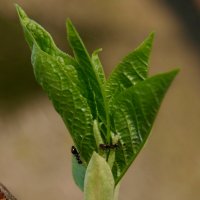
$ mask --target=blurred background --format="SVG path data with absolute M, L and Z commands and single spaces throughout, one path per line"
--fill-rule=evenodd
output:
M 34 80 L 30 59 L 30 51 L 25 41 L 13 4 L 18 3 L 23 7 L 30 17 L 36 20 L 51 33 L 58 46 L 64 51 L 71 52 L 66 41 L 65 21 L 67 17 L 71 18 L 83 39 L 90 53 L 97 48 L 103 48 L 103 52 L 100 54 L 107 77 L 115 65 L 127 54 L 134 49 L 150 32 L 155 31 L 156 36 L 150 62 L 150 74 L 162 72 L 178 67 L 182 70 L 173 83 L 164 100 L 153 128 L 152 133 L 145 147 L 141 152 L 121 182 L 120 199 L 133 200 L 178 200 L 195 200 L 200 198 L 200 121 L 200 0 L 142 0 L 138 1 L 134 0 L 46 0 L 13 1 L 7 0 L 0 0 L 0 7 L 0 149 L 0 181 L 8 187 L 19 200 L 48 199 L 67 199 L 80 200 L 84 197 L 72 180 L 71 169 L 71 158 L 70 149 L 73 144 L 61 119 L 55 111 L 47 97 Z

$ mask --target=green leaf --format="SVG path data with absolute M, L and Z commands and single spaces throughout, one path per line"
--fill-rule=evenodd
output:
M 89 88 L 88 93 L 89 93 L 88 100 L 93 116 L 93 119 L 96 119 L 100 122 L 98 123 L 103 122 L 107 130 L 106 132 L 102 132 L 103 135 L 104 133 L 104 139 L 109 138 L 110 140 L 109 132 L 109 122 L 107 110 L 105 97 L 104 90 L 101 84 L 102 80 L 101 74 L 97 74 L 99 70 L 96 68 L 100 69 L 99 65 L 98 63 L 98 67 L 93 66 L 93 63 L 78 33 L 73 25 L 69 19 L 67 22 L 67 30 L 68 40 L 73 51 L 75 56 L 76 61 L 79 63 L 80 69 L 78 69 L 82 72 L 84 79 L 85 77 L 85 85 Z
M 38 43 L 37 44 L 40 48 L 43 51 L 50 55 L 60 56 L 63 57 L 67 58 L 70 62 L 75 63 L 74 59 L 72 57 L 58 49 L 53 40 L 51 36 L 43 27 L 33 20 L 29 18 L 21 7 L 16 4 L 16 8 L 18 13 L 19 18 L 25 34 L 25 37 L 30 48 L 32 49 L 34 43 Z
M 60 57 L 60 59 L 64 59 L 67 63 L 69 66 L 69 64 L 73 65 L 76 69 L 79 77 L 79 80 L 81 88 L 80 90 L 84 97 L 88 99 L 88 89 L 86 83 L 85 85 L 84 76 L 82 73 L 79 65 L 75 60 L 74 58 L 58 49 L 53 40 L 50 34 L 41 26 L 36 22 L 28 17 L 24 11 L 17 4 L 16 7 L 20 20 L 22 26 L 25 34 L 25 37 L 31 49 L 36 42 L 40 49 L 49 55 L 56 56 Z
M 74 142 L 78 149 L 81 155 L 82 159 L 88 163 L 92 155 L 93 151 L 97 149 L 93 133 L 93 123 L 92 114 L 86 97 L 85 96 L 87 90 L 82 82 L 81 74 L 77 71 L 78 65 L 74 59 L 63 53 L 55 47 L 53 41 L 48 33 L 35 22 L 29 19 L 21 8 L 18 5 L 17 8 L 21 23 L 23 27 L 26 37 L 32 50 L 32 64 L 34 69 L 34 73 L 36 78 L 38 82 L 47 93 L 49 97 L 52 101 L 54 106 L 57 111 L 62 117 L 72 137 Z
M 74 156 L 72 158 L 72 174 L 75 182 L 78 187 L 83 191 L 84 191 L 84 181 L 85 177 L 86 169 L 85 165 L 81 164 L 79 164 Z
M 163 98 L 167 90 L 178 71 L 179 70 L 175 70 L 170 72 L 154 76 L 140 82 L 121 93 L 118 97 L 113 103 L 111 114 L 113 118 L 114 124 L 115 134 L 119 135 L 120 141 L 120 147 L 116 151 L 116 158 L 113 169 L 113 173 L 115 178 L 115 183 L 117 184 L 126 171 L 133 161 L 143 146 L 151 130 L 154 121 Z
M 151 51 L 154 35 L 152 32 L 143 43 L 137 48 L 122 60 L 122 61 L 114 70 L 111 74 L 106 84 L 106 93 L 107 99 L 110 105 L 112 105 L 112 101 L 122 92 L 128 88 L 136 84 L 141 81 L 145 80 L 147 78 L 148 68 L 148 64 L 149 56 Z
M 94 152 L 90 161 L 87 168 L 86 173 L 84 187 L 84 200 L 113 200 L 114 194 L 114 179 L 110 168 L 105 159 L 100 156 L 96 153 Z
M 98 54 L 101 50 L 102 52 L 102 49 L 98 49 L 92 53 L 92 59 L 91 57 L 93 65 L 95 68 L 94 68 L 96 71 L 96 75 L 97 73 L 100 82 L 102 86 L 104 86 L 106 82 L 106 80 L 104 72 L 103 67 L 99 58 Z
M 81 155 L 84 160 L 88 162 L 91 156 L 92 152 L 96 147 L 95 140 L 93 134 L 93 124 L 92 115 L 86 99 L 81 95 L 79 85 L 77 73 L 74 67 L 70 65 L 66 65 L 59 59 L 55 57 L 51 57 L 43 52 L 35 45 L 34 45 L 32 53 L 32 63 L 34 67 L 34 71 L 36 78 L 38 82 L 48 94 L 49 97 L 52 101 L 54 106 L 57 111 L 62 117 Z

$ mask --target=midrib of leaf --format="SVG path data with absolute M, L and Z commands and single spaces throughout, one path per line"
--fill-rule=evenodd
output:
M 96 74 L 99 78 L 99 79 L 101 86 L 103 86 L 104 88 L 106 81 L 106 80 L 104 72 L 103 67 L 99 58 L 98 54 L 101 50 L 102 52 L 102 49 L 99 49 L 95 50 L 92 54 L 91 60 L 92 60 L 93 65 L 95 68 Z

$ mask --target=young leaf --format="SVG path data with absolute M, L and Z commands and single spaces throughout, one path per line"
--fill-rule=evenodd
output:
M 105 96 L 103 88 L 101 84 L 102 80 L 101 79 L 101 74 L 97 74 L 99 70 L 96 70 L 96 67 L 94 66 L 88 53 L 78 33 L 73 25 L 69 19 L 67 22 L 67 30 L 68 40 L 73 51 L 75 56 L 75 58 L 79 64 L 80 68 L 79 70 L 83 73 L 83 77 L 85 78 L 85 85 L 87 85 L 89 89 L 89 94 L 90 94 L 88 98 L 89 104 L 93 115 L 93 119 L 97 119 L 98 121 L 102 121 L 107 129 L 108 130 L 104 134 L 104 139 L 109 137 L 106 133 L 109 133 L 109 121 L 107 112 Z M 99 64 L 98 67 L 99 69 Z
M 68 65 L 73 65 L 77 71 L 81 88 L 80 90 L 84 97 L 87 99 L 89 98 L 88 89 L 87 84 L 86 86 L 84 76 L 81 70 L 79 64 L 69 55 L 63 52 L 59 49 L 58 49 L 53 40 L 50 34 L 41 26 L 33 20 L 29 18 L 26 14 L 22 9 L 22 8 L 17 5 L 16 6 L 16 7 L 19 17 L 22 26 L 25 34 L 25 37 L 30 48 L 32 49 L 34 42 L 35 44 L 36 42 L 40 49 L 49 55 L 56 56 L 66 61 Z
M 96 153 L 94 152 L 90 161 L 87 168 L 85 177 L 84 190 L 84 200 L 113 200 L 114 194 L 114 179 L 110 168 L 105 159 L 100 156 Z
M 96 146 L 93 134 L 93 124 L 92 115 L 86 99 L 82 96 L 78 87 L 78 77 L 76 71 L 73 66 L 69 65 L 63 65 L 63 62 L 60 62 L 60 59 L 55 58 L 48 55 L 43 52 L 35 45 L 34 45 L 32 53 L 32 62 L 34 69 L 35 76 L 38 82 L 48 94 L 49 97 L 52 101 L 54 106 L 57 111 L 62 117 L 83 159 L 88 162 L 91 156 L 93 150 L 96 149 Z
M 154 35 L 152 32 L 142 44 L 122 60 L 122 61 L 111 74 L 106 84 L 106 96 L 110 106 L 111 104 L 112 106 L 112 101 L 122 92 L 126 89 L 136 84 L 141 81 L 145 80 L 147 78 L 148 68 L 148 64 L 149 56 L 151 51 Z
M 86 169 L 85 165 L 81 164 L 79 164 L 74 156 L 72 158 L 72 173 L 74 180 L 76 184 L 81 190 L 82 191 L 84 191 L 84 181 L 85 177 Z
M 106 80 L 104 72 L 103 67 L 99 58 L 98 54 L 101 50 L 102 52 L 102 49 L 98 49 L 92 53 L 92 55 L 91 59 L 94 67 L 95 67 L 94 69 L 96 70 L 96 74 L 99 76 L 99 80 L 102 86 L 104 86 L 106 82 Z
M 25 35 L 32 50 L 32 62 L 34 69 L 35 76 L 38 82 L 48 94 L 49 97 L 52 101 L 54 106 L 57 111 L 62 117 L 80 153 L 83 160 L 89 162 L 92 153 L 96 148 L 95 140 L 93 134 L 93 125 L 92 114 L 87 100 L 84 95 L 86 90 L 85 85 L 82 83 L 80 74 L 77 70 L 77 62 L 72 58 L 61 52 L 54 44 L 52 39 L 48 33 L 35 22 L 29 19 L 22 9 L 18 5 L 17 8 L 21 23 L 23 27 Z
M 113 103 L 111 114 L 113 118 L 114 122 L 114 126 L 115 132 L 120 138 L 121 147 L 117 150 L 115 164 L 113 168 L 113 173 L 115 177 L 115 183 L 117 184 L 126 171 L 137 155 L 143 146 L 150 132 L 155 118 L 159 108 L 162 100 L 167 90 L 178 71 L 179 70 L 175 70 L 170 72 L 154 76 L 140 82 L 121 93 L 118 97 Z
M 25 37 L 30 48 L 32 49 L 34 43 L 37 43 L 41 50 L 47 53 L 47 54 L 57 56 L 64 57 L 74 64 L 75 62 L 73 58 L 67 54 L 58 49 L 53 40 L 51 36 L 43 27 L 33 20 L 29 18 L 21 7 L 16 4 L 16 7 L 19 18 L 23 29 L 25 34 Z

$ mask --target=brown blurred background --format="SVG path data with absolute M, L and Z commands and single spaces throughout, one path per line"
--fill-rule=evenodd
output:
M 133 49 L 152 31 L 156 31 L 156 36 L 150 62 L 151 74 L 162 72 L 178 67 L 182 70 L 167 94 L 161 108 L 150 138 L 142 151 L 123 179 L 120 194 L 120 200 L 178 200 L 198 200 L 200 196 L 200 115 L 200 10 L 200 1 L 196 0 L 160 0 L 139 0 L 56 0 L 32 0 L 26 1 L 16 0 L 26 11 L 30 17 L 36 20 L 50 32 L 61 49 L 70 52 L 69 47 L 66 41 L 65 21 L 67 17 L 72 19 L 90 52 L 97 48 L 103 47 L 103 51 L 100 55 L 107 75 L 111 72 L 112 68 L 119 62 L 121 58 Z M 70 158 L 71 160 L 70 149 L 72 142 L 62 121 L 41 89 L 35 82 L 30 61 L 30 51 L 25 41 L 12 0 L 0 0 L 0 156 L 0 179 L 16 196 L 20 200 L 46 199 L 50 200 L 57 199 L 67 199 L 80 200 L 84 197 L 72 180 Z

